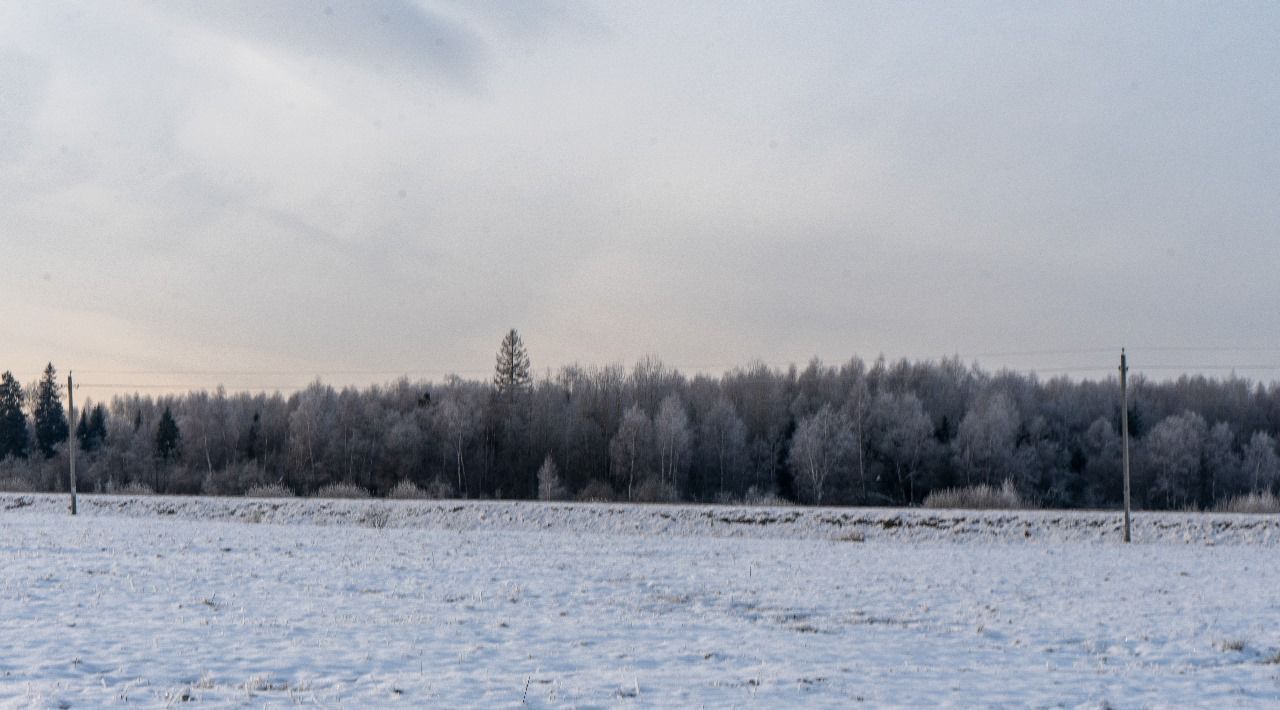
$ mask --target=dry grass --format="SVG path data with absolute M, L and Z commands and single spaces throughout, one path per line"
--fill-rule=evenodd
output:
M 1280 499 L 1269 491 L 1264 491 L 1260 493 L 1252 493 L 1236 496 L 1228 500 L 1219 503 L 1215 508 L 1215 512 L 1255 514 L 1273 514 L 1280 513 Z
M 967 509 L 982 510 L 1005 509 L 1025 509 L 1034 507 L 1031 503 L 1020 496 L 1011 482 L 1006 480 L 999 489 L 985 484 L 968 487 L 942 489 L 931 492 L 922 503 L 925 508 L 940 509 Z
M 371 497 L 369 491 L 352 483 L 341 482 L 327 485 L 320 488 L 310 495 L 314 498 L 366 499 Z
M 1224 652 L 1242 652 L 1248 644 L 1244 639 L 1236 638 L 1231 639 L 1225 639 L 1218 642 L 1217 647 Z
M 245 497 L 254 498 L 280 498 L 295 497 L 293 491 L 282 484 L 277 483 L 273 484 L 268 484 L 251 486 L 244 494 Z
M 154 495 L 154 490 L 149 486 L 143 483 L 137 482 L 132 482 L 121 485 L 109 482 L 105 489 L 108 494 L 124 495 L 131 496 L 147 496 Z
M 4 477 L 0 478 L 0 492 L 19 493 L 28 493 L 35 492 L 35 487 L 25 479 L 14 476 L 10 477 Z
M 385 496 L 389 499 L 399 499 L 403 500 L 420 499 L 425 499 L 429 497 L 426 491 L 409 480 L 402 480 L 393 487 Z

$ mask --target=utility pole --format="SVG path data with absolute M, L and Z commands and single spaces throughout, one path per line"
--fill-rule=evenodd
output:
M 1122 399 L 1121 426 L 1122 430 L 1124 505 L 1124 543 L 1131 543 L 1130 472 L 1128 417 L 1127 390 L 1127 362 L 1125 352 L 1122 347 L 1120 366 L 1120 384 Z
M 71 496 L 70 511 L 72 516 L 77 515 L 77 498 L 75 465 L 76 455 L 76 442 L 74 396 L 74 387 L 72 373 L 68 370 L 68 397 L 69 419 L 71 431 L 69 438 L 70 484 L 70 492 Z

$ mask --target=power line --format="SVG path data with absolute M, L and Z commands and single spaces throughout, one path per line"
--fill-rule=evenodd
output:
M 318 371 L 299 369 L 292 370 L 80 370 L 80 372 L 98 375 L 157 376 L 171 375 L 180 376 L 286 376 L 297 375 L 302 376 L 367 375 L 437 375 L 445 371 L 437 370 L 328 370 Z M 480 371 L 470 371 L 466 374 L 472 374 Z M 444 374 L 457 374 L 451 371 Z
M 209 385 L 205 383 L 198 384 L 182 383 L 157 384 L 153 383 L 81 383 L 76 385 L 77 388 L 100 389 L 208 389 Z M 243 385 L 237 386 L 231 389 L 258 390 L 297 390 L 304 389 L 311 385 Z
M 1044 350 L 997 352 L 967 354 L 956 353 L 956 357 L 967 358 L 1023 357 L 1043 357 L 1057 355 L 1078 355 L 1115 353 L 1119 348 L 1113 347 L 1111 348 L 1097 348 L 1062 350 Z

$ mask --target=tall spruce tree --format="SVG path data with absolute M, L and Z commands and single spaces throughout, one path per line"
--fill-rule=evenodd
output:
M 156 453 L 162 462 L 169 462 L 177 457 L 181 437 L 179 429 L 170 409 L 167 405 L 157 426 L 156 443 Z
M 33 416 L 35 424 L 35 436 L 37 448 L 47 458 L 52 458 L 58 446 L 69 439 L 70 430 L 61 400 L 61 389 L 54 366 L 49 362 L 43 373 L 34 394 Z
M 23 410 L 25 396 L 21 386 L 11 372 L 5 371 L 0 377 L 0 460 L 10 457 L 25 459 L 28 454 L 28 435 L 27 422 Z
M 260 420 L 261 418 L 260 412 L 255 411 L 252 421 L 246 436 L 246 440 L 244 448 L 244 455 L 247 460 L 252 461 L 256 460 L 260 454 L 261 424 Z
M 531 383 L 530 366 L 530 359 L 521 338 L 513 327 L 504 337 L 496 357 L 494 383 L 499 393 L 508 396 L 527 389 Z

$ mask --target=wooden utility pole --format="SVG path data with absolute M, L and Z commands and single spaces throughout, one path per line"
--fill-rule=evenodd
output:
M 71 496 L 70 511 L 74 517 L 77 513 L 77 498 L 75 465 L 76 455 L 76 442 L 74 398 L 74 387 L 72 373 L 68 370 L 68 392 L 69 426 L 70 431 L 69 442 L 70 482 L 70 492 Z
M 1127 362 L 1125 352 L 1122 347 L 1120 366 L 1120 384 L 1122 399 L 1121 426 L 1122 430 L 1122 442 L 1124 513 L 1124 543 L 1131 542 L 1130 474 L 1129 444 L 1127 390 Z

